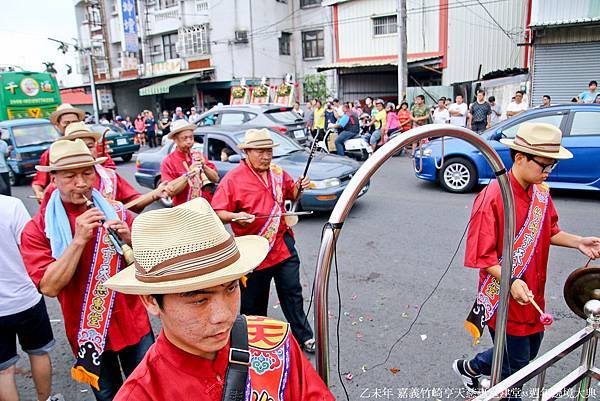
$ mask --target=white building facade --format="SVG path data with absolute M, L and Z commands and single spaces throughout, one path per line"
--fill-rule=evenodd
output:
M 467 0 L 407 0 L 407 47 L 409 71 L 409 86 L 446 86 L 458 83 L 476 80 L 483 75 L 492 71 L 527 67 L 527 46 L 517 46 L 524 40 L 529 16 L 530 0 L 508 0 L 504 1 L 488 0 L 475 1 Z M 319 66 L 320 70 L 336 69 L 339 74 L 340 96 L 346 99 L 368 96 L 393 98 L 397 97 L 397 0 L 324 0 L 324 5 L 332 8 L 333 13 L 336 50 L 334 64 Z
M 279 84 L 289 72 L 301 84 L 305 74 L 315 73 L 317 65 L 333 62 L 334 53 L 332 9 L 321 7 L 321 0 L 75 0 L 74 4 L 79 31 L 79 42 L 84 47 L 93 49 L 95 75 L 98 86 L 103 93 L 102 111 L 132 116 L 145 109 L 156 110 L 171 110 L 178 106 L 188 109 L 192 106 L 209 107 L 219 102 L 228 103 L 230 87 L 245 78 L 250 84 L 257 83 L 265 76 L 273 84 Z M 335 70 L 327 73 L 331 87 L 335 85 Z M 82 57 L 80 73 L 87 74 L 87 61 Z M 84 74 L 84 82 L 90 81 Z

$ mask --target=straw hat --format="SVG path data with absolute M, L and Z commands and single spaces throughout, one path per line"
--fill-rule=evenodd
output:
M 68 125 L 65 131 L 65 135 L 56 139 L 58 140 L 74 140 L 78 138 L 92 138 L 97 141 L 102 135 L 100 133 L 92 131 L 90 127 L 83 122 L 76 122 Z
M 238 149 L 264 149 L 273 148 L 280 145 L 273 142 L 268 129 L 265 128 L 261 129 L 250 129 L 245 132 L 244 142 L 238 145 Z
M 108 159 L 105 157 L 101 157 L 94 159 L 86 145 L 81 139 L 76 139 L 72 141 L 57 141 L 51 145 L 49 155 L 49 166 L 38 165 L 34 167 L 39 171 L 46 172 L 69 170 L 96 165 L 104 162 Z
M 59 106 L 50 116 L 49 118 L 52 123 L 56 125 L 61 116 L 65 114 L 70 114 L 70 113 L 78 115 L 80 121 L 84 120 L 85 116 L 85 112 L 81 109 L 73 107 L 71 104 L 64 103 Z
M 139 215 L 134 221 L 132 229 L 132 244 L 135 260 L 134 264 L 119 272 L 104 283 L 106 287 L 127 294 L 166 294 L 187 292 L 212 287 L 238 279 L 258 266 L 266 256 L 269 250 L 268 241 L 263 237 L 252 235 L 233 237 L 227 230 L 207 201 L 201 197 L 170 209 L 153 210 Z
M 517 151 L 529 154 L 552 159 L 569 159 L 573 157 L 572 153 L 561 145 L 562 133 L 560 129 L 550 124 L 544 123 L 522 123 L 519 128 L 514 140 L 505 138 L 500 139 L 500 142 Z
M 172 122 L 171 126 L 171 130 L 167 136 L 169 139 L 173 139 L 174 136 L 179 133 L 183 131 L 188 130 L 194 131 L 197 128 L 196 125 L 190 123 L 183 119 L 180 119 L 173 122 Z

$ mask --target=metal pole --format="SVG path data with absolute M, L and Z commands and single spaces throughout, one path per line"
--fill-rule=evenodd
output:
M 91 49 L 90 49 L 87 54 L 89 69 L 89 77 L 90 81 L 93 104 L 94 118 L 94 123 L 99 124 L 99 118 L 98 103 L 95 83 L 95 79 L 93 69 L 93 61 Z
M 405 96 L 407 88 L 407 78 L 408 74 L 407 67 L 407 38 L 406 21 L 407 17 L 406 4 L 406 0 L 397 0 L 397 23 L 398 45 L 398 104 L 401 103 Z
M 252 4 L 252 0 L 248 0 L 249 9 L 250 29 L 250 33 L 249 31 L 250 36 L 249 41 L 250 39 L 251 59 L 251 63 L 252 81 L 252 85 L 254 84 L 255 74 L 255 63 L 254 44 L 253 35 L 254 37 L 253 26 L 253 21 Z
M 504 225 L 502 274 L 504 278 L 501 282 L 501 304 L 498 311 L 495 350 L 504 349 L 508 296 L 515 227 L 514 202 L 512 190 L 507 172 L 499 156 L 485 140 L 468 129 L 447 124 L 432 124 L 413 129 L 399 135 L 392 139 L 370 157 L 361 167 L 353 177 L 340 197 L 331 215 L 323 236 L 317 262 L 315 282 L 315 320 L 317 339 L 317 371 L 325 383 L 329 385 L 328 308 L 328 286 L 334 246 L 340 233 L 341 228 L 361 190 L 383 163 L 403 147 L 426 138 L 451 137 L 463 139 L 481 151 L 498 178 L 505 212 Z M 493 377 L 500 378 L 503 353 L 494 352 Z

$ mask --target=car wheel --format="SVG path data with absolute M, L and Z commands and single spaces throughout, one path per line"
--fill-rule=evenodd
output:
M 473 163 L 465 158 L 454 158 L 445 161 L 439 173 L 439 177 L 440 183 L 443 189 L 449 192 L 456 193 L 465 193 L 471 191 L 477 182 L 477 172 Z
M 134 154 L 128 154 L 121 156 L 121 158 L 124 162 L 128 162 L 132 159 L 133 155 Z
M 19 174 L 14 173 L 12 169 L 10 167 L 9 170 L 9 182 L 11 186 L 19 186 L 22 180 L 22 176 Z

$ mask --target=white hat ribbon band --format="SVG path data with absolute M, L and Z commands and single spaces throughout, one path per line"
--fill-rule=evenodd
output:
M 148 283 L 154 283 L 185 279 L 193 277 L 197 277 L 217 271 L 234 263 L 240 259 L 240 254 L 233 236 L 230 236 L 228 240 L 216 246 L 195 252 L 184 254 L 164 261 L 154 266 L 147 270 L 136 261 L 135 263 L 136 271 L 136 278 L 140 281 Z
M 518 135 L 514 139 L 514 144 L 536 151 L 544 152 L 557 153 L 560 151 L 561 143 L 542 143 L 533 145 L 528 142 Z

